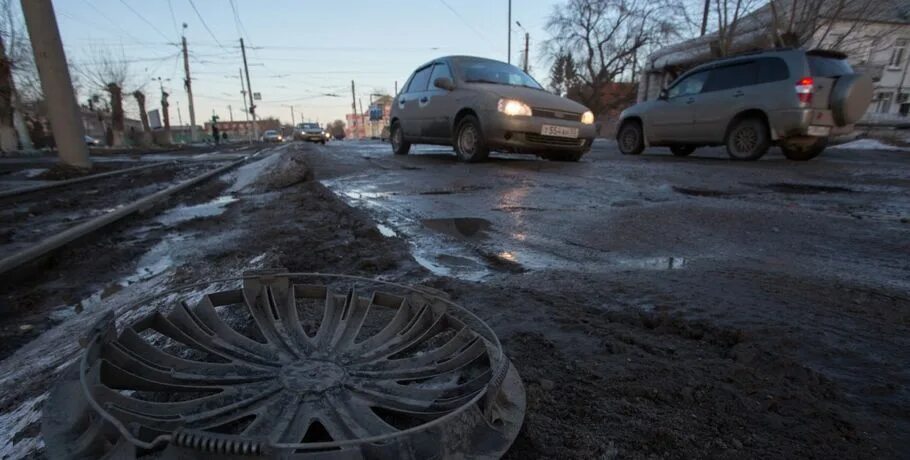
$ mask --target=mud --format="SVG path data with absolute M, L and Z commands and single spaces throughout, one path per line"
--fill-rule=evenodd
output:
M 603 195 L 587 183 L 611 184 L 612 178 L 577 179 L 575 165 L 503 159 L 473 170 L 509 178 L 507 193 L 475 188 L 485 178 L 477 174 L 456 177 L 453 185 L 414 182 L 413 193 L 432 201 L 468 195 L 472 201 L 430 202 L 450 215 L 430 213 L 408 190 L 387 185 L 453 162 L 436 150 L 402 159 L 364 143 L 321 146 L 292 144 L 272 158 L 220 178 L 148 214 L 122 222 L 106 234 L 57 254 L 38 278 L 0 291 L 4 309 L 0 393 L 1 455 L 40 457 L 43 452 L 36 426 L 44 394 L 65 358 L 45 350 L 74 353 L 74 335 L 90 317 L 112 308 L 127 316 L 130 296 L 189 282 L 237 275 L 244 270 L 265 267 L 365 275 L 438 289 L 481 317 L 494 329 L 525 382 L 529 402 L 522 432 L 505 458 L 901 458 L 910 450 L 907 364 L 910 332 L 910 298 L 901 283 L 890 278 L 906 271 L 906 258 L 897 256 L 907 241 L 895 240 L 905 208 L 886 198 L 859 210 L 855 202 L 801 202 L 802 214 L 823 208 L 837 215 L 830 227 L 794 213 L 762 211 L 766 233 L 759 233 L 703 200 L 726 203 L 710 195 L 688 194 L 654 182 L 637 163 L 623 173 L 631 191 L 618 187 Z M 753 186 L 679 181 L 678 189 L 743 193 L 733 207 L 771 208 L 789 200 Z M 783 250 L 769 252 L 770 236 L 805 230 L 798 243 L 814 245 L 796 255 L 827 255 L 832 272 L 804 271 L 815 258 L 798 262 L 774 260 Z M 549 213 L 558 222 L 551 229 L 562 245 L 554 255 L 534 228 L 505 227 L 501 218 L 546 220 Z M 163 224 L 161 218 L 174 210 L 206 204 L 225 196 L 232 197 L 219 211 Z M 334 193 L 319 181 L 369 174 L 374 170 L 381 179 L 365 177 L 352 194 Z M 845 251 L 859 240 L 866 257 L 846 276 L 843 261 L 821 250 Z M 610 226 L 590 226 L 597 238 L 576 231 L 590 223 L 586 215 L 610 212 Z M 443 277 L 417 261 L 424 255 L 445 266 L 464 266 Z M 850 212 L 876 215 L 875 226 L 859 226 L 842 207 L 850 205 Z M 672 233 L 645 225 L 669 219 L 678 224 Z M 695 231 L 709 221 L 722 243 Z M 810 195 L 826 200 L 863 194 L 829 192 Z M 421 237 L 438 244 L 436 252 L 420 252 Z M 878 172 L 876 188 L 884 181 L 907 181 Z M 419 195 L 428 190 L 453 190 L 452 194 Z M 78 314 L 73 304 L 92 298 Z M 546 187 L 549 198 L 532 197 Z M 735 256 L 720 258 L 718 248 Z M 806 183 L 775 179 L 772 183 Z M 832 237 L 835 226 L 845 234 Z

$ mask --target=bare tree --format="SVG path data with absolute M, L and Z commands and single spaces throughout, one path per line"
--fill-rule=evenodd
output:
M 568 4 L 555 7 L 546 26 L 552 36 L 550 43 L 551 56 L 557 57 L 559 53 L 571 53 L 576 60 L 578 84 L 575 93 L 570 95 L 587 106 L 596 114 L 603 113 L 614 105 L 623 104 L 629 101 L 604 101 L 603 91 L 612 83 L 631 78 L 639 61 L 639 55 L 649 44 L 660 43 L 675 35 L 675 30 L 667 4 L 661 0 L 569 0 Z
M 149 146 L 152 142 L 152 135 L 145 103 L 145 94 L 140 90 L 135 90 L 132 94 L 138 104 L 138 108 L 143 131 L 141 138 L 141 144 L 144 146 Z
M 23 92 L 21 88 L 25 89 L 26 99 L 32 102 L 36 102 L 41 99 L 40 81 L 35 67 L 30 44 L 21 19 L 14 14 L 12 0 L 0 0 L 0 31 L 3 41 L 0 45 L 0 92 L 0 149 L 7 151 L 16 149 L 18 144 L 27 151 L 33 147 L 23 115 Z
M 122 51 L 118 57 L 108 50 L 95 49 L 91 54 L 89 61 L 79 68 L 79 74 L 83 76 L 93 88 L 108 92 L 111 114 L 111 128 L 112 134 L 110 142 L 111 146 L 119 147 L 124 145 L 124 128 L 123 89 L 130 79 L 130 71 L 129 62 L 124 56 Z

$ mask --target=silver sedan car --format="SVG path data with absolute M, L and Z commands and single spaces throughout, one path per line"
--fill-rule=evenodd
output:
M 395 154 L 406 155 L 412 144 L 452 145 L 460 159 L 467 162 L 484 161 L 492 151 L 534 154 L 550 160 L 577 161 L 590 149 L 596 133 L 593 114 L 581 104 L 548 92 L 535 80 L 517 67 L 495 60 L 464 56 L 450 56 L 434 60 L 419 67 L 408 80 L 393 102 L 391 117 L 390 139 Z

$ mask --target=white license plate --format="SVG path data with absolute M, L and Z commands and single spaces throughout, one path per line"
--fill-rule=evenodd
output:
M 541 129 L 541 135 L 568 138 L 578 138 L 579 133 L 579 129 L 577 128 L 568 127 L 552 125 L 543 125 Z
M 811 136 L 829 136 L 831 127 L 827 126 L 811 126 L 811 124 L 808 128 L 807 134 Z

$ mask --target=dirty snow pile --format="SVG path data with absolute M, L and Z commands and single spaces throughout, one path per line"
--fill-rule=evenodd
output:
M 900 147 L 886 144 L 876 139 L 865 138 L 830 147 L 830 148 L 835 149 L 873 150 L 904 151 L 910 151 L 910 148 Z

